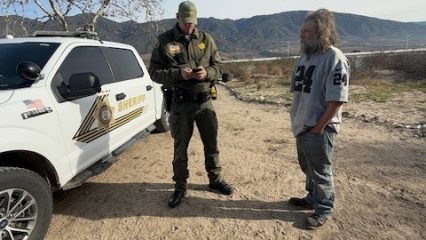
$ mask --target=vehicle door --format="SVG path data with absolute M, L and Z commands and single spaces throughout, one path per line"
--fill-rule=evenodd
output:
M 143 105 L 146 104 L 144 95 L 149 95 L 141 80 L 139 84 L 137 78 L 130 81 L 122 81 L 114 76 L 111 66 L 107 59 L 104 51 L 97 45 L 90 46 L 78 44 L 74 44 L 66 50 L 59 62 L 57 70 L 52 80 L 52 90 L 57 100 L 57 109 L 70 162 L 71 170 L 76 173 L 81 171 L 108 154 L 123 143 L 130 139 L 134 132 L 143 127 L 142 122 L 138 127 L 135 122 L 142 119 L 142 115 L 151 107 Z M 93 74 L 100 85 L 100 91 L 95 94 L 74 99 L 66 99 L 59 89 L 69 88 L 70 80 L 88 74 Z M 120 101 L 131 99 L 127 106 L 119 106 Z M 130 94 L 127 89 L 133 89 Z
M 100 47 L 107 58 L 112 70 L 116 83 L 110 85 L 109 88 L 112 92 L 112 101 L 116 107 L 114 112 L 116 115 L 116 121 L 123 129 L 117 132 L 119 139 L 129 139 L 155 122 L 155 95 L 153 87 L 153 83 L 147 72 L 145 72 L 141 64 L 136 56 L 136 49 L 112 47 Z

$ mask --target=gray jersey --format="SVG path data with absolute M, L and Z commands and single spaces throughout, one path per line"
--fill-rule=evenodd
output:
M 295 136 L 315 126 L 318 122 L 321 116 L 325 111 L 327 102 L 333 101 L 344 102 L 348 102 L 348 93 L 350 69 L 348 60 L 340 50 L 332 46 L 324 52 L 317 52 L 309 57 L 305 54 L 301 56 L 297 65 L 294 70 L 291 83 L 291 90 L 294 94 L 290 114 L 293 132 Z M 341 115 L 342 107 L 339 111 L 332 119 L 328 125 L 333 128 L 338 132 L 341 119 Z

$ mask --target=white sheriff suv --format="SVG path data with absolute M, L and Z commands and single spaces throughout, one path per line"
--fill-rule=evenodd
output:
M 152 81 L 142 60 L 135 49 L 129 45 L 99 40 L 94 32 L 54 32 L 44 31 L 35 33 L 34 37 L 9 39 L 0 39 L 0 239 L 44 239 L 52 214 L 52 192 L 77 187 L 90 177 L 103 171 L 115 161 L 115 157 L 129 145 L 154 130 L 161 132 L 169 130 L 168 119 L 161 86 Z

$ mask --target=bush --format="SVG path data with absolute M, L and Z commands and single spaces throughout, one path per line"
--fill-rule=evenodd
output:
M 392 55 L 388 54 L 382 54 L 371 56 L 356 56 L 348 57 L 351 65 L 351 82 L 356 84 L 358 81 L 368 79 L 372 81 L 377 78 L 377 70 L 391 70 L 403 73 L 409 80 L 426 80 L 426 52 L 415 52 L 411 53 L 397 53 Z M 233 74 L 238 79 L 242 81 L 253 81 L 253 76 L 257 74 L 267 75 L 290 78 L 295 64 L 297 63 L 297 59 L 281 59 L 281 60 L 249 62 L 228 63 L 224 65 L 224 70 Z
M 242 81 L 249 81 L 253 79 L 253 75 L 257 74 L 268 75 L 272 75 L 282 77 L 288 77 L 291 75 L 293 68 L 296 63 L 296 59 L 283 59 L 281 60 L 266 61 L 250 62 L 246 62 L 228 63 L 224 65 L 225 72 L 229 72 L 233 74 L 236 78 Z
M 424 52 L 421 54 L 411 54 L 396 56 L 394 61 L 392 63 L 391 68 L 395 70 L 404 72 L 405 73 L 410 77 L 414 79 L 426 79 L 426 53 Z
M 358 57 L 354 57 L 350 58 L 352 70 L 351 79 L 354 80 L 358 80 L 362 78 L 370 76 L 374 76 L 376 70 L 392 70 L 403 73 L 407 76 L 406 77 L 412 80 L 419 80 L 426 79 L 426 52 L 413 52 L 411 53 L 401 53 L 390 55 L 386 55 L 382 54 L 373 56 Z

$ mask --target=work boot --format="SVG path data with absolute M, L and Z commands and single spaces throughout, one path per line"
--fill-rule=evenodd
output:
M 305 210 L 310 210 L 314 209 L 314 206 L 308 202 L 305 198 L 300 198 L 292 197 L 294 198 L 290 198 L 288 202 L 289 202 L 290 205 L 296 206 L 300 208 L 307 209 Z
M 233 191 L 231 186 L 224 181 L 217 181 L 219 182 L 214 182 L 209 184 L 209 188 L 213 190 L 217 190 L 220 193 L 225 195 L 229 195 L 232 194 Z
M 186 192 L 181 190 L 175 190 L 173 194 L 171 196 L 168 202 L 168 206 L 171 208 L 175 208 L 175 207 L 179 206 L 186 194 Z
M 309 216 L 308 216 L 306 220 L 307 228 L 311 230 L 314 230 L 322 226 L 330 219 L 331 219 L 331 216 L 321 216 L 315 213 Z

